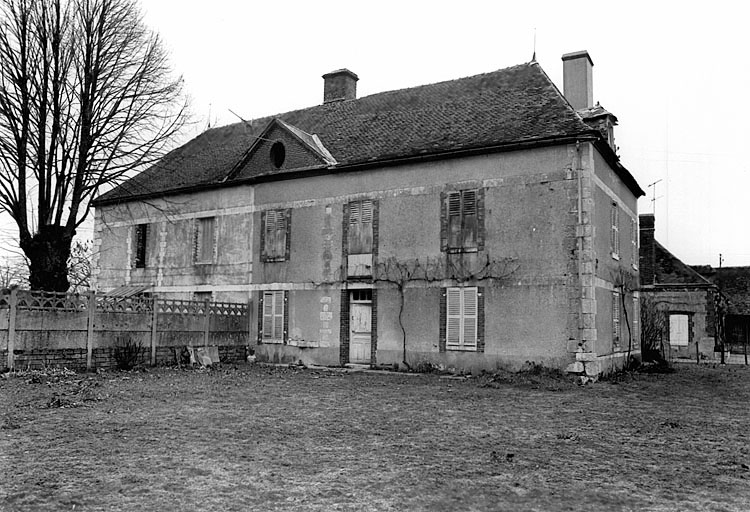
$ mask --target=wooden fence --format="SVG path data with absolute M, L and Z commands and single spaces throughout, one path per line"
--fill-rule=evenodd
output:
M 221 360 L 238 361 L 245 359 L 245 348 L 249 343 L 250 304 L 173 300 L 137 297 L 113 297 L 92 292 L 80 295 L 60 293 L 12 290 L 0 292 L 0 367 L 5 360 L 9 369 L 28 367 L 59 366 L 80 369 L 91 369 L 114 366 L 116 350 L 128 342 L 143 347 L 141 361 L 152 365 L 178 362 L 184 347 L 217 347 Z

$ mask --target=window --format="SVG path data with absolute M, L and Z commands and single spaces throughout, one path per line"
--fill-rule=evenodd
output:
M 620 250 L 619 235 L 619 209 L 616 203 L 612 203 L 611 210 L 611 238 L 610 242 L 611 250 L 611 254 L 614 259 L 619 259 Z
M 372 277 L 373 255 L 375 250 L 377 231 L 377 201 L 367 199 L 363 200 L 350 202 L 344 209 L 344 234 L 346 242 L 345 250 L 347 259 L 347 276 L 351 278 Z
M 133 261 L 135 268 L 146 268 L 146 259 L 148 235 L 148 224 L 141 224 L 136 226 L 135 227 L 135 238 L 134 242 L 135 244 L 134 259 Z
M 203 302 L 212 300 L 212 292 L 210 291 L 195 291 L 197 292 L 193 292 L 193 296 L 192 300 L 195 301 L 199 301 Z
M 215 237 L 215 218 L 211 217 L 197 219 L 195 235 L 195 263 L 200 264 L 206 264 L 213 263 L 215 259 L 216 242 Z
M 478 343 L 479 305 L 479 296 L 478 288 L 474 287 L 458 288 L 459 287 L 446 288 L 446 327 L 445 344 L 446 350 L 465 350 L 476 351 Z
M 441 247 L 443 251 L 452 252 L 473 252 L 483 249 L 483 189 L 470 189 L 443 194 L 441 226 Z
M 260 341 L 267 343 L 284 343 L 287 335 L 286 312 L 286 307 L 288 300 L 287 292 L 283 291 L 268 291 L 263 292 L 260 305 Z
M 277 140 L 272 146 L 270 150 L 270 158 L 273 165 L 277 169 L 281 168 L 284 163 L 286 154 L 285 147 L 283 143 Z
M 677 346 L 687 346 L 689 341 L 689 315 L 685 314 L 669 314 L 669 339 L 670 345 Z
M 612 298 L 612 322 L 613 344 L 618 345 L 620 341 L 620 327 L 621 311 L 620 296 L 620 292 L 614 291 Z
M 348 254 L 367 254 L 372 253 L 373 241 L 373 202 L 369 200 L 349 202 L 348 250 Z
M 270 210 L 262 213 L 262 219 L 261 241 L 262 253 L 262 261 L 267 262 L 284 261 L 289 259 L 290 240 L 289 238 L 291 219 L 291 209 L 284 209 L 280 210 Z
M 638 239 L 638 227 L 637 220 L 631 217 L 631 253 L 632 265 L 633 269 L 638 269 L 639 258 Z

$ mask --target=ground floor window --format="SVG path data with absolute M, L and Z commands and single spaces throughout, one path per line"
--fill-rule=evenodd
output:
M 483 328 L 481 314 L 483 310 L 481 302 L 483 297 L 479 287 L 449 287 L 444 290 L 444 350 L 451 350 L 476 351 L 480 348 L 480 341 Z
M 262 293 L 259 310 L 260 327 L 259 325 L 260 341 L 264 343 L 285 343 L 287 335 L 287 310 L 288 296 L 287 292 L 280 290 L 274 291 L 266 291 Z
M 669 314 L 669 339 L 670 345 L 677 346 L 687 346 L 689 342 L 689 315 L 685 314 Z

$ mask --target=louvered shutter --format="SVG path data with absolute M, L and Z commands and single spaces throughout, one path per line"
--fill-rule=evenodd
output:
M 462 314 L 463 319 L 462 332 L 462 345 L 467 348 L 475 348 L 477 344 L 477 327 L 478 313 L 477 288 L 463 288 L 463 295 Z
M 477 206 L 477 190 L 467 190 L 462 192 L 462 218 L 463 223 L 462 230 L 462 248 L 477 248 L 478 223 Z
M 446 294 L 446 347 L 459 347 L 461 343 L 462 329 L 461 315 L 462 307 L 462 294 L 460 288 L 448 288 Z
M 454 192 L 449 194 L 447 198 L 448 226 L 448 248 L 450 249 L 461 248 L 463 240 L 461 234 L 462 229 L 461 216 L 461 192 Z
M 283 330 L 284 320 L 284 291 L 278 291 L 274 293 L 273 322 L 273 338 L 276 340 L 283 340 L 284 336 Z
M 264 240 L 264 250 L 266 257 L 270 258 L 274 256 L 276 229 L 276 218 L 277 212 L 274 210 L 270 210 L 265 213 Z
M 287 218 L 286 211 L 280 210 L 276 212 L 276 219 L 273 252 L 273 258 L 284 258 L 286 253 Z
M 273 326 L 274 316 L 273 312 L 274 306 L 274 292 L 263 292 L 263 333 L 262 337 L 265 339 L 272 339 L 274 331 Z

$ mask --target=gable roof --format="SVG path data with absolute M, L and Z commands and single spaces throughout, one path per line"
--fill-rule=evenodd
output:
M 655 265 L 654 269 L 655 279 L 655 284 L 660 285 L 666 285 L 713 286 L 713 283 L 699 273 L 690 266 L 684 263 L 663 246 L 658 241 L 654 240 Z
M 336 163 L 329 166 L 334 169 L 344 170 L 372 164 L 385 165 L 416 158 L 439 157 L 474 151 L 497 151 L 522 146 L 558 144 L 586 137 L 597 141 L 601 135 L 583 122 L 536 61 L 476 76 L 405 89 L 380 93 L 353 100 L 337 101 L 256 120 L 210 129 L 165 156 L 156 164 L 96 199 L 94 204 L 104 204 L 256 179 L 260 175 L 244 173 L 236 168 L 258 137 L 274 119 L 310 138 L 315 137 Z M 644 194 L 632 176 L 605 145 L 596 145 L 600 152 L 610 152 L 608 160 L 636 196 Z
M 727 312 L 730 314 L 741 315 L 750 315 L 750 267 L 746 266 L 734 267 L 725 267 L 715 268 L 708 265 L 704 266 L 698 266 L 694 268 L 699 271 L 713 283 L 718 286 L 727 300 Z

